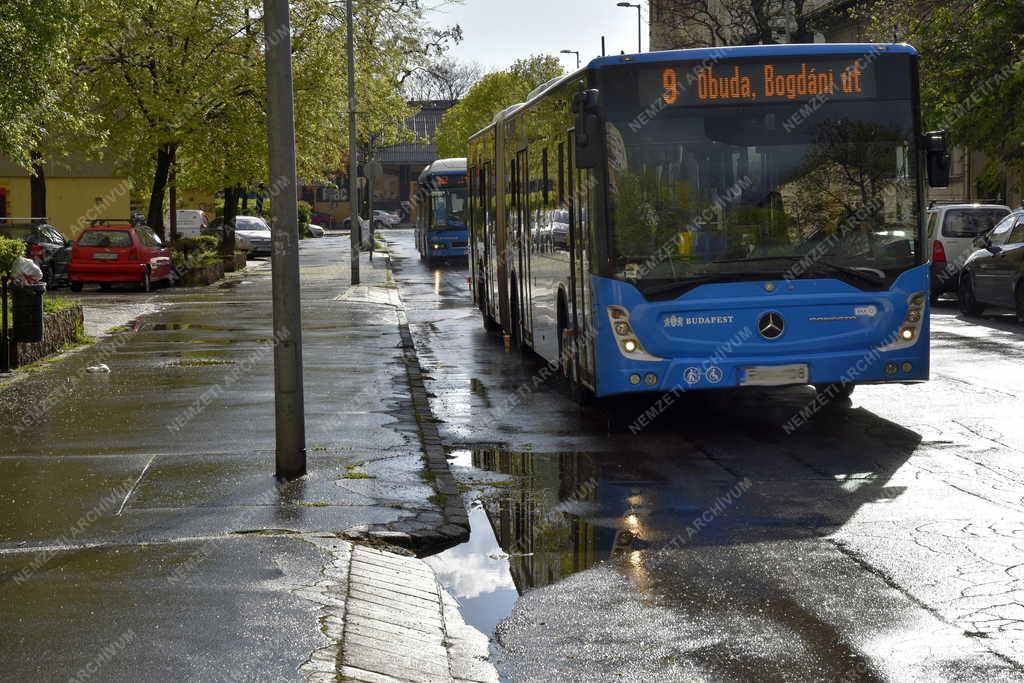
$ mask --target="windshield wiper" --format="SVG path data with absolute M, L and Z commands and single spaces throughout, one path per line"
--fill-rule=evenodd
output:
M 778 279 L 782 277 L 778 271 L 753 271 L 751 272 L 727 273 L 710 274 L 683 278 L 659 285 L 648 287 L 643 287 L 642 280 L 634 283 L 645 296 L 658 295 L 678 289 L 688 289 L 697 285 L 715 283 L 751 280 L 770 279 Z
M 858 268 L 845 266 L 821 259 L 811 260 L 810 266 L 822 266 L 833 271 L 843 273 L 874 285 L 884 284 L 884 273 L 871 269 L 862 270 Z M 748 258 L 716 260 L 711 262 L 717 264 L 730 264 L 748 262 L 787 261 L 793 263 L 801 263 L 805 258 L 793 256 L 766 256 Z M 882 273 L 881 276 L 875 273 Z

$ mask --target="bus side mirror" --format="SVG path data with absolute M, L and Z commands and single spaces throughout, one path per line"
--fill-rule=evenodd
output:
M 599 166 L 601 159 L 601 136 L 602 130 L 599 112 L 599 91 L 594 89 L 586 90 L 581 89 L 573 98 L 573 111 L 576 115 L 575 136 L 575 157 L 577 169 L 593 169 Z
M 949 186 L 951 158 L 947 148 L 946 131 L 933 131 L 925 133 L 925 144 L 928 180 L 930 187 L 944 188 Z

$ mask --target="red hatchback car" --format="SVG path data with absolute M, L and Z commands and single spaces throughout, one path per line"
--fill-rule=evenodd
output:
M 70 286 L 72 291 L 81 291 L 85 284 L 96 283 L 106 290 L 113 283 L 137 283 L 147 292 L 157 283 L 170 283 L 172 276 L 171 250 L 163 245 L 158 237 L 149 227 L 124 221 L 95 222 L 82 233 L 73 245 L 69 271 Z

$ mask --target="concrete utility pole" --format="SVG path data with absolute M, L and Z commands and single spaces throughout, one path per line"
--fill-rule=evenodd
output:
M 299 271 L 296 160 L 289 6 L 288 0 L 263 0 L 267 66 L 269 166 L 271 181 L 279 190 L 271 206 L 273 239 L 272 284 L 275 378 L 276 474 L 279 478 L 294 479 L 306 474 L 305 428 Z
M 351 285 L 357 285 L 360 281 L 359 264 L 360 234 L 361 230 L 359 209 L 360 205 L 358 183 L 358 158 L 356 124 L 355 58 L 353 22 L 354 18 L 352 0 L 346 0 L 347 22 L 347 34 L 348 84 L 349 146 L 350 161 L 349 168 L 349 195 L 351 211 L 350 221 L 351 275 Z

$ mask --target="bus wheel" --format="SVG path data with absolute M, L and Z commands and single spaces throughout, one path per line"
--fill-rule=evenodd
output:
M 476 291 L 477 295 L 479 309 L 482 315 L 483 323 L 485 331 L 490 332 L 498 331 L 500 327 L 490 316 L 486 286 L 483 278 L 478 278 Z
M 512 348 L 518 351 L 522 351 L 523 347 L 518 296 L 515 289 L 516 284 L 513 279 L 513 294 L 511 302 L 510 321 L 511 330 L 510 331 Z
M 814 387 L 818 395 L 821 396 L 829 402 L 844 402 L 849 400 L 855 388 L 854 383 L 837 383 L 817 385 Z
M 568 330 L 567 323 L 567 315 L 565 301 L 564 297 L 559 294 L 557 307 L 558 361 L 559 371 L 561 375 L 572 383 L 572 366 L 571 362 L 572 356 L 571 351 L 566 339 Z

